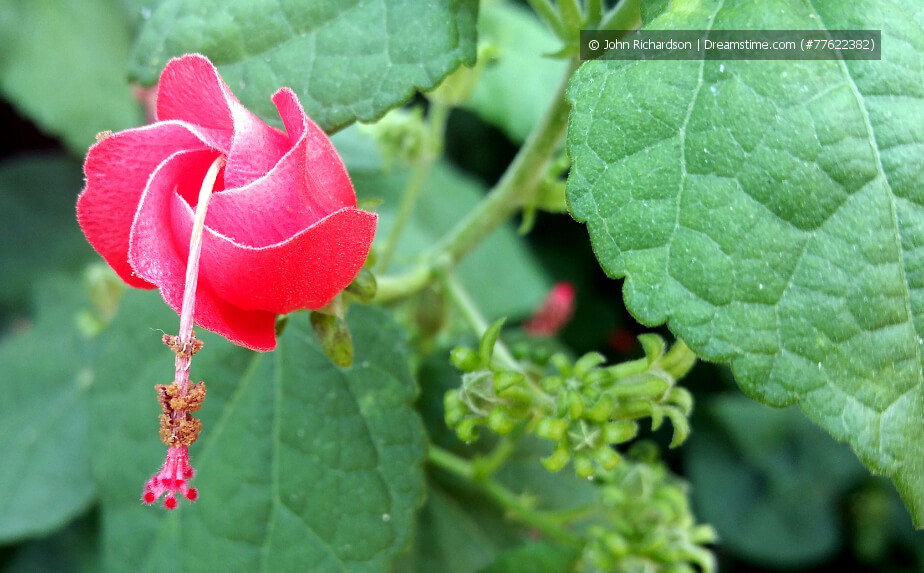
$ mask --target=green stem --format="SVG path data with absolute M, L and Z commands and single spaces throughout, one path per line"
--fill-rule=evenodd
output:
M 466 290 L 452 274 L 445 277 L 445 282 L 449 295 L 471 327 L 477 337 L 483 336 L 489 325 Z M 522 367 L 502 341 L 499 338 L 495 344 L 495 356 L 508 368 L 518 371 L 522 371 Z
M 578 549 L 583 548 L 583 540 L 560 525 L 556 519 L 544 512 L 538 511 L 533 508 L 518 495 L 491 479 L 478 479 L 472 463 L 441 448 L 431 445 L 429 450 L 428 461 L 433 465 L 451 473 L 461 478 L 479 490 L 493 501 L 508 511 L 517 520 L 527 525 L 540 530 L 552 539 L 572 546 Z
M 384 248 L 378 264 L 378 272 L 384 273 L 391 263 L 401 236 L 433 166 L 442 154 L 446 123 L 451 108 L 435 100 L 431 104 L 428 116 L 428 128 L 425 138 L 425 150 L 414 166 L 411 180 L 404 194 L 392 229 Z
M 401 276 L 380 278 L 376 301 L 382 303 L 405 297 L 417 292 L 432 281 L 438 269 L 449 270 L 481 242 L 487 236 L 532 199 L 566 130 L 570 107 L 565 97 L 568 81 L 580 62 L 573 60 L 549 108 L 497 185 L 478 206 L 454 227 L 417 266 Z
M 524 424 L 520 424 L 518 428 L 513 433 L 503 436 L 494 447 L 488 456 L 476 459 L 473 463 L 475 475 L 479 479 L 486 479 L 493 475 L 513 453 L 519 440 L 523 432 L 522 428 Z
M 526 0 L 537 14 L 559 38 L 565 38 L 564 27 L 559 14 L 549 0 Z

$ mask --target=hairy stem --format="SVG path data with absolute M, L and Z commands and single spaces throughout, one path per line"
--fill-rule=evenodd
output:
M 431 464 L 463 479 L 475 487 L 498 505 L 510 512 L 513 517 L 522 523 L 540 530 L 550 538 L 580 549 L 583 545 L 581 538 L 562 527 L 556 518 L 545 512 L 539 511 L 533 508 L 518 495 L 490 478 L 479 478 L 472 463 L 448 451 L 432 445 L 429 450 L 428 459 Z
M 547 111 L 499 182 L 481 203 L 452 229 L 420 263 L 403 275 L 396 277 L 379 277 L 376 301 L 385 302 L 406 297 L 420 290 L 434 279 L 438 271 L 451 269 L 485 238 L 514 214 L 517 210 L 531 201 L 566 130 L 570 107 L 565 97 L 568 81 L 579 62 L 573 59 L 566 74 Z
M 427 119 L 428 125 L 425 144 L 426 150 L 414 166 L 411 180 L 405 191 L 392 229 L 384 248 L 378 264 L 380 273 L 384 273 L 390 265 L 402 233 L 434 164 L 442 154 L 446 123 L 451 108 L 435 100 L 431 104 Z
M 225 160 L 223 156 L 219 156 L 210 166 L 203 180 L 198 199 L 190 241 L 184 292 L 180 318 L 180 328 L 176 344 L 185 351 L 177 353 L 175 361 L 175 381 L 179 387 L 181 397 L 186 394 L 189 384 L 189 372 L 191 360 L 191 353 L 185 352 L 188 345 L 192 343 L 192 332 L 199 264 L 206 211 L 219 171 Z

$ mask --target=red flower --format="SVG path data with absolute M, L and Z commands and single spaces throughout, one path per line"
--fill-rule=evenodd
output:
M 316 309 L 325 305 L 352 281 L 366 259 L 376 229 L 377 215 L 357 209 L 354 191 L 341 160 L 325 133 L 306 116 L 293 91 L 283 87 L 272 96 L 286 131 L 267 126 L 238 102 L 209 60 L 200 55 L 189 55 L 169 61 L 161 76 L 157 94 L 156 123 L 110 135 L 89 149 L 84 167 L 87 183 L 77 203 L 78 220 L 89 241 L 127 284 L 141 288 L 159 288 L 165 301 L 178 312 L 181 308 L 193 215 L 204 175 L 217 156 L 227 156 L 207 210 L 196 298 L 195 323 L 243 346 L 263 352 L 275 348 L 274 315 L 305 308 Z

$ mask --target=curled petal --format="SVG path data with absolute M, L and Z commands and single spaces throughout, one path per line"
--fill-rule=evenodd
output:
M 177 313 L 181 311 L 191 228 L 192 210 L 180 194 L 187 195 L 190 188 L 198 188 L 209 166 L 218 154 L 213 149 L 176 153 L 161 164 L 154 173 L 142 197 L 132 228 L 129 252 L 130 263 L 140 277 L 159 286 L 164 299 Z M 217 296 L 199 276 L 194 320 L 197 325 L 220 334 L 235 343 L 255 350 L 266 351 L 275 348 L 275 316 L 270 312 L 239 308 Z M 171 221 L 177 219 L 189 220 L 189 227 L 182 233 L 171 233 Z
M 293 145 L 293 140 L 283 132 L 267 125 L 248 110 L 237 100 L 212 63 L 202 55 L 192 54 L 170 60 L 162 73 L 158 87 L 157 106 L 157 120 L 178 119 L 201 126 L 211 146 L 227 155 L 225 174 L 225 185 L 229 188 L 245 185 L 269 171 Z
M 326 134 L 305 116 L 294 94 L 289 89 L 282 89 L 273 98 L 291 134 L 300 134 L 297 144 L 265 176 L 243 187 L 228 189 L 213 197 L 208 210 L 206 224 L 213 230 L 241 245 L 258 248 L 282 242 L 316 223 L 322 218 L 343 208 L 356 207 L 355 195 L 346 170 Z
M 202 136 L 191 126 L 178 122 L 164 122 L 110 135 L 90 148 L 84 167 L 87 183 L 77 202 L 78 221 L 88 240 L 125 282 L 134 287 L 153 288 L 152 284 L 135 275 L 128 261 L 129 240 L 131 225 L 135 217 L 139 201 L 149 177 L 156 167 L 168 157 L 177 151 L 204 148 Z
M 218 296 L 240 308 L 267 311 L 281 315 L 302 308 L 316 309 L 325 305 L 351 282 L 365 261 L 375 233 L 377 218 L 376 214 L 348 207 L 334 213 L 283 242 L 262 248 L 255 248 L 241 245 L 217 233 L 205 232 L 200 269 L 200 276 Z M 178 236 L 190 236 L 191 222 L 173 220 L 184 227 L 173 230 Z

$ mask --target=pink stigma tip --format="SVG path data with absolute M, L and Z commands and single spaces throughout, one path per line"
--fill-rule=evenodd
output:
M 145 504 L 149 505 L 165 494 L 164 506 L 172 511 L 177 505 L 176 493 L 178 492 L 190 501 L 195 501 L 199 495 L 196 489 L 188 487 L 187 482 L 195 474 L 189 463 L 188 456 L 188 448 L 184 446 L 168 448 L 167 456 L 163 466 L 159 472 L 146 482 L 142 499 Z

